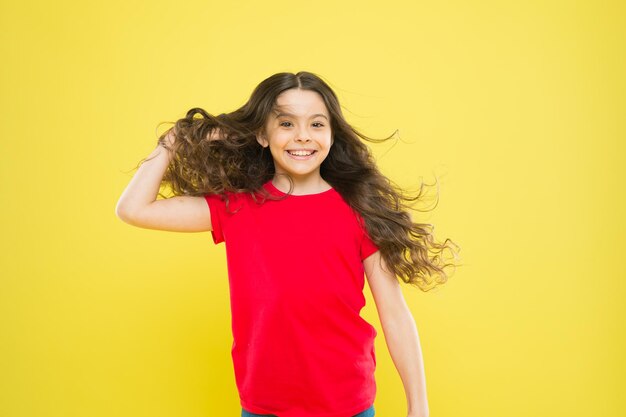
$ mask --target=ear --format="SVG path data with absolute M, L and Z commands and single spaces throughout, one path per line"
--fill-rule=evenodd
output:
M 265 148 L 270 145 L 269 144 L 263 132 L 258 132 L 256 136 L 257 142 L 263 147 Z

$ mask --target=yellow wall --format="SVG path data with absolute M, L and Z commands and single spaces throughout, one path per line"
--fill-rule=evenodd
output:
M 446 285 L 429 294 L 405 287 L 405 295 L 416 320 L 424 353 L 431 416 L 616 416 L 625 414 L 624 255 L 625 112 L 624 7 L 621 2 L 436 2 L 278 1 L 256 2 L 157 1 L 135 2 L 116 0 L 104 2 L 4 2 L 0 5 L 1 107 L 0 183 L 2 188 L 0 262 L 0 415 L 11 417 L 163 417 L 238 416 L 240 411 L 230 360 L 230 323 L 224 246 L 214 246 L 209 233 L 170 233 L 134 228 L 117 219 L 113 210 L 135 164 L 155 147 L 157 122 L 180 118 L 193 106 L 218 114 L 240 107 L 260 81 L 274 72 L 308 70 L 326 77 L 337 90 L 349 121 L 369 136 L 384 137 L 399 129 L 403 141 L 372 146 L 382 171 L 399 184 L 411 188 L 440 176 L 440 201 L 435 211 L 415 217 L 434 224 L 438 238 L 450 237 L 461 246 L 462 265 Z M 380 331 L 377 340 L 377 417 L 405 416 L 406 403 L 402 386 Z M 381 330 L 369 288 L 364 317 Z

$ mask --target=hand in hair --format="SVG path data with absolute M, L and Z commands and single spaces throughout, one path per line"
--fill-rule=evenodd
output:
M 161 136 L 158 141 L 158 144 L 169 150 L 173 149 L 176 141 L 175 127 L 171 127 L 167 132 L 167 133 Z

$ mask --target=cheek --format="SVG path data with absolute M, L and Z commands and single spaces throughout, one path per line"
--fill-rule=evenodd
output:
M 289 141 L 290 137 L 289 138 L 288 134 L 282 133 L 275 133 L 270 143 L 271 143 L 273 147 L 278 148 L 284 147 Z
M 273 159 L 280 159 L 284 158 L 284 154 L 285 152 L 284 148 L 281 147 L 275 143 L 273 143 L 271 147 L 271 153 L 273 157 Z
M 328 147 L 329 149 L 333 142 L 332 137 L 329 135 L 324 135 L 322 138 L 321 136 L 319 140 L 327 149 Z

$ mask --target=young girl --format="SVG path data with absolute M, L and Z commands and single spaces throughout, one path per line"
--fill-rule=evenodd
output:
M 407 198 L 378 170 L 370 152 L 359 138 L 377 142 L 357 132 L 343 117 L 337 96 L 319 76 L 308 72 L 274 74 L 258 85 L 245 105 L 230 113 L 213 116 L 196 107 L 159 138 L 159 145 L 141 165 L 117 204 L 116 213 L 122 220 L 137 227 L 184 232 L 210 231 L 215 245 L 225 241 L 230 291 L 233 341 L 232 357 L 243 416 L 311 417 L 373 417 L 376 389 L 374 340 L 378 332 L 359 315 L 366 301 L 363 292 L 365 274 L 377 308 L 387 346 L 405 388 L 409 417 L 429 417 L 424 368 L 417 329 L 396 277 L 425 291 L 447 280 L 441 253 L 448 247 L 456 258 L 453 242 L 435 243 L 430 224 L 413 223 L 405 201 L 416 201 L 421 197 Z M 157 200 L 163 182 L 170 185 L 176 196 Z

